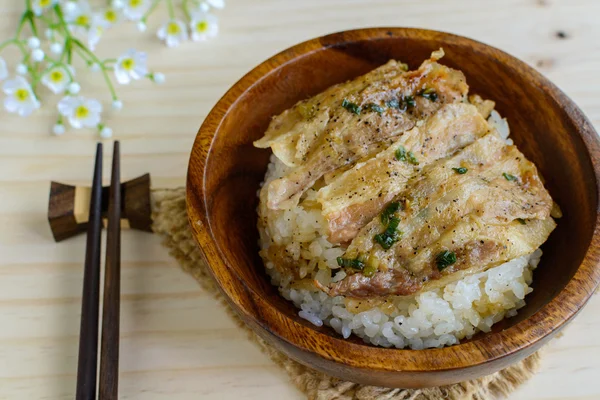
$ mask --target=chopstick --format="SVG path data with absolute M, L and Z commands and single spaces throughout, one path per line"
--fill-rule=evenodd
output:
M 119 331 L 120 307 L 120 259 L 121 199 L 120 166 L 120 151 L 119 142 L 115 141 L 113 149 L 112 171 L 108 210 L 107 243 L 106 251 L 102 326 L 99 395 L 99 400 L 116 400 L 118 396 Z
M 97 146 L 89 212 L 89 219 L 87 233 L 82 301 L 77 379 L 76 400 L 94 400 L 96 391 L 97 355 L 98 339 L 99 292 L 100 272 L 100 266 L 102 197 L 102 143 Z
M 96 396 L 96 383 L 98 359 L 99 293 L 100 271 L 100 258 L 102 219 L 102 144 L 98 144 L 96 154 L 88 223 L 82 302 L 76 396 L 76 400 L 94 400 Z M 119 327 L 120 311 L 120 248 L 121 208 L 120 157 L 119 142 L 115 142 L 113 150 L 112 175 L 109 195 L 107 237 L 102 320 L 102 331 L 100 351 L 100 366 L 98 398 L 104 400 L 118 400 Z

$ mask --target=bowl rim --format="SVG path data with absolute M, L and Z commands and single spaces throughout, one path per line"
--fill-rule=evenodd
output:
M 244 94 L 263 79 L 291 61 L 308 56 L 314 52 L 348 43 L 400 37 L 407 39 L 432 40 L 440 42 L 471 46 L 475 52 L 482 53 L 521 71 L 553 100 L 565 108 L 579 131 L 574 133 L 581 137 L 591 161 L 596 185 L 597 203 L 600 192 L 600 141 L 591 123 L 571 99 L 541 74 L 520 60 L 496 48 L 462 36 L 444 32 L 414 28 L 380 27 L 343 31 L 311 39 L 284 50 L 258 65 L 239 80 L 223 95 L 206 117 L 195 139 L 188 167 L 186 191 L 186 208 L 193 235 L 211 272 L 224 296 L 242 318 L 254 326 L 301 350 L 316 354 L 324 359 L 352 367 L 397 372 L 449 371 L 477 366 L 512 355 L 526 349 L 537 348 L 551 332 L 560 329 L 573 318 L 587 302 L 600 282 L 600 213 L 596 214 L 591 242 L 579 267 L 563 289 L 531 316 L 502 331 L 490 333 L 472 341 L 442 348 L 417 350 L 376 347 L 368 344 L 356 343 L 326 334 L 297 321 L 280 311 L 246 285 L 227 264 L 213 234 L 208 212 L 204 184 L 207 171 L 206 162 L 216 135 L 229 112 Z M 252 298 L 251 304 L 238 298 L 236 294 L 241 292 Z M 268 324 L 266 320 L 280 322 Z M 563 311 L 556 314 L 556 308 Z

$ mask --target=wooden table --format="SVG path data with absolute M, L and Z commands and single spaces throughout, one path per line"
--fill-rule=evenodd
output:
M 139 34 L 131 23 L 109 31 L 97 50 L 103 55 L 117 55 L 131 46 L 148 51 L 151 68 L 168 74 L 162 88 L 145 81 L 118 90 L 126 107 L 119 113 L 108 110 L 108 122 L 122 144 L 122 174 L 128 179 L 150 171 L 154 187 L 173 187 L 183 185 L 190 148 L 197 130 L 207 112 L 228 87 L 252 67 L 282 49 L 315 36 L 346 29 L 370 26 L 415 26 L 459 33 L 499 47 L 537 67 L 574 99 L 600 129 L 600 3 L 596 0 L 486 0 L 326 1 L 228 0 L 227 8 L 219 13 L 222 34 L 216 39 L 205 43 L 188 43 L 171 50 L 158 43 L 153 33 L 165 13 L 151 19 L 147 34 Z M 84 236 L 54 244 L 45 218 L 50 179 L 85 185 L 91 181 L 95 133 L 73 130 L 59 138 L 48 135 L 56 114 L 52 101 L 27 120 L 1 112 L 0 147 L 0 399 L 71 399 L 74 395 L 84 244 Z M 220 399 L 303 398 L 288 382 L 286 375 L 260 353 L 207 293 L 180 270 L 154 235 L 124 231 L 123 240 L 121 399 Z M 513 399 L 600 399 L 600 296 L 596 296 L 561 338 L 548 349 L 542 371 L 514 395 Z M 11 37 L 23 6 L 19 1 L 0 0 L 0 38 Z M 79 78 L 86 96 L 99 97 L 109 105 L 109 99 L 99 77 L 90 73 Z M 106 154 L 104 174 L 107 178 L 111 154 Z

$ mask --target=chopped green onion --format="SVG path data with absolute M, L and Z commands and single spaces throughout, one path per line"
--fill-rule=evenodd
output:
M 405 111 L 410 108 L 415 107 L 416 103 L 413 96 L 411 95 L 407 95 L 409 96 L 403 96 L 399 99 L 392 99 L 388 101 L 386 101 L 386 105 L 390 108 L 392 108 L 397 109 L 401 111 Z
M 369 104 L 365 105 L 365 109 L 367 109 L 371 111 L 377 112 L 378 114 L 382 114 L 385 110 L 384 108 L 376 104 L 372 103 L 367 103 Z
M 400 103 L 399 103 L 398 99 L 395 98 L 390 100 L 385 103 L 387 107 L 392 108 L 398 109 L 400 107 Z
M 381 219 L 382 224 L 387 225 L 389 222 L 390 217 L 400 209 L 400 203 L 398 202 L 392 202 L 385 208 L 380 217 Z
M 508 181 L 516 181 L 517 179 L 517 177 L 513 175 L 509 174 L 505 172 L 502 174 L 504 178 Z
M 405 109 L 414 107 L 416 104 L 414 97 L 411 95 L 409 95 L 402 98 L 403 103 L 406 105 Z
M 308 119 L 314 116 L 316 111 L 315 112 L 315 107 L 314 105 L 310 105 L 307 101 L 300 103 L 297 108 L 303 118 Z
M 395 154 L 395 158 L 400 161 L 407 161 L 406 155 L 407 155 L 406 149 L 402 146 L 401 146 L 396 150 Z
M 360 115 L 361 111 L 361 107 L 356 104 L 351 102 L 346 99 L 345 98 L 342 102 L 342 107 L 343 107 L 347 110 L 357 115 Z
M 389 223 L 386 229 L 383 233 L 375 235 L 374 240 L 382 246 L 386 250 L 390 249 L 394 243 L 395 243 L 401 238 L 402 232 L 397 230 L 400 220 L 395 217 L 389 218 Z
M 463 174 L 467 173 L 468 169 L 463 167 L 458 167 L 460 168 L 452 168 L 455 172 L 459 174 Z
M 400 219 L 395 217 L 391 217 L 389 222 L 388 227 L 386 230 L 386 232 L 390 231 L 390 230 L 395 232 L 397 229 L 399 225 L 400 221 Z
M 370 264 L 366 266 L 362 272 L 363 275 L 367 277 L 371 277 L 372 276 L 377 272 L 378 268 L 373 265 L 374 264 Z
M 365 266 L 364 262 L 363 262 L 357 258 L 353 259 L 349 259 L 340 257 L 337 257 L 336 261 L 339 266 L 345 268 L 351 268 L 357 270 L 362 270 Z
M 457 261 L 456 254 L 447 250 L 445 250 L 441 252 L 436 256 L 436 262 L 438 270 L 441 271 L 447 267 L 453 264 Z
M 419 163 L 417 159 L 412 151 L 407 152 L 408 162 L 414 165 L 418 165 Z
M 407 153 L 406 149 L 402 146 L 401 146 L 396 150 L 395 154 L 395 158 L 400 161 L 409 162 L 409 163 L 414 165 L 418 165 L 419 163 L 416 157 L 412 151 L 408 151 Z
M 425 98 L 429 100 L 434 102 L 438 99 L 438 95 L 437 94 L 433 88 L 429 88 L 425 89 L 420 92 L 419 93 L 420 96 Z
M 517 220 L 520 224 L 525 225 L 526 225 L 526 221 L 525 220 L 521 218 L 517 218 Z
M 385 233 L 383 234 L 378 234 L 374 236 L 374 240 L 379 244 L 386 250 L 390 249 L 393 245 L 398 239 L 395 235 L 391 236 L 387 235 Z

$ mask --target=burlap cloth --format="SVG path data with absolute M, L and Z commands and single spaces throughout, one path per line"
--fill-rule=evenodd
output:
M 192 275 L 203 288 L 219 299 L 228 313 L 260 348 L 267 355 L 287 372 L 292 382 L 311 400 L 370 400 L 375 399 L 398 400 L 436 400 L 440 399 L 463 400 L 487 400 L 505 397 L 530 378 L 538 369 L 540 362 L 539 351 L 519 363 L 491 375 L 474 380 L 447 386 L 423 389 L 396 389 L 361 385 L 331 377 L 300 364 L 270 346 L 243 324 L 227 304 L 202 260 L 200 253 L 189 229 L 185 206 L 185 188 L 153 191 L 154 201 L 154 231 L 164 237 L 164 244 L 186 272 Z

